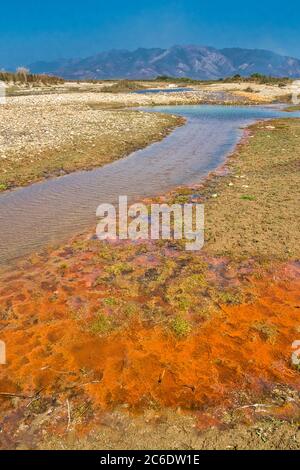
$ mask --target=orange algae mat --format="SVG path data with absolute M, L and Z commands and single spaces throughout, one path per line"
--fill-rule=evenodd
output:
M 245 403 L 242 396 L 260 398 L 279 383 L 300 390 L 300 372 L 291 364 L 292 342 L 300 340 L 299 317 L 300 266 L 295 262 L 279 266 L 270 278 L 250 278 L 250 288 L 255 294 L 255 300 L 251 303 L 236 305 L 222 305 L 219 311 L 206 321 L 195 326 L 186 337 L 178 338 L 159 323 L 149 326 L 135 318 L 124 327 L 100 336 L 84 327 L 89 321 L 89 313 L 79 319 L 71 312 L 68 300 L 75 293 L 74 301 L 91 288 L 94 275 L 78 271 L 73 280 L 73 289 L 39 278 L 38 270 L 24 278 L 21 272 L 4 276 L 0 291 L 0 339 L 5 341 L 7 349 L 7 365 L 0 367 L 0 394 L 8 393 L 29 397 L 39 393 L 64 399 L 69 397 L 89 399 L 96 408 L 111 409 L 122 404 L 134 409 L 144 409 L 151 405 L 196 410 L 217 406 L 231 406 Z M 92 289 L 89 295 L 91 304 L 97 304 L 103 293 L 100 286 L 98 293 Z M 59 297 L 59 303 L 53 303 L 53 295 Z M 36 292 L 35 286 L 42 287 Z

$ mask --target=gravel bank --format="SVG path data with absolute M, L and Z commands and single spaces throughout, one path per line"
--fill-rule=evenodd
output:
M 63 174 L 80 169 L 86 169 L 108 163 L 165 136 L 169 131 L 182 122 L 179 118 L 172 116 L 164 116 L 136 111 L 116 110 L 108 108 L 118 103 L 118 105 L 130 104 L 131 95 L 125 96 L 89 93 L 77 93 L 65 95 L 49 95 L 16 97 L 8 98 L 7 104 L 0 107 L 0 191 L 30 183 L 45 177 Z M 149 97 L 140 97 L 137 104 L 149 104 Z

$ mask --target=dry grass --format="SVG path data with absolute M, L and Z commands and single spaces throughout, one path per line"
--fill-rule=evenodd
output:
M 212 179 L 205 191 L 207 199 L 206 208 L 206 250 L 215 255 L 226 255 L 236 258 L 251 257 L 279 259 L 299 259 L 299 192 L 300 178 L 299 173 L 300 151 L 300 120 L 280 120 L 252 126 L 252 134 L 248 144 L 241 146 L 229 163 L 230 173 L 227 177 L 217 177 Z M 210 197 L 217 194 L 217 197 Z
M 293 112 L 300 111 L 300 105 L 295 105 L 293 106 L 288 107 L 284 110 L 287 112 Z
M 293 91 L 293 81 L 287 80 L 289 81 L 283 82 L 279 81 L 277 85 L 276 79 L 274 83 L 259 83 L 259 81 L 238 81 L 211 83 L 196 85 L 195 88 L 201 87 L 201 89 L 230 92 L 238 96 L 243 97 L 254 102 L 271 103 L 275 101 L 280 102 L 278 101 L 290 103 Z M 245 91 L 247 88 L 252 90 L 251 92 Z
M 109 163 L 137 149 L 162 138 L 172 129 L 183 122 L 182 118 L 124 110 L 125 107 L 177 104 L 196 104 L 210 102 L 218 102 L 218 96 L 212 93 L 199 90 L 191 93 L 169 93 L 142 95 L 127 92 L 141 84 L 126 82 L 107 85 L 107 91 L 111 93 L 103 93 L 103 83 L 76 85 L 67 83 L 55 86 L 34 88 L 26 87 L 17 87 L 17 96 L 7 98 L 7 104 L 0 107 L 0 191 L 29 184 L 46 177 L 60 175 L 81 169 L 87 169 Z M 231 103 L 232 98 L 229 94 L 225 101 Z M 20 96 L 23 92 L 26 96 Z
M 62 84 L 66 81 L 59 77 L 42 74 L 20 73 L 4 72 L 0 72 L 0 81 L 3 81 L 7 83 L 12 83 L 20 85 L 20 84 L 37 86 L 46 85 L 52 85 Z
M 68 438 L 62 439 L 49 434 L 39 448 L 43 450 L 96 450 L 101 449 L 148 450 L 180 450 L 184 448 L 197 451 L 206 450 L 295 450 L 299 448 L 300 431 L 297 423 L 290 424 L 282 420 L 271 418 L 262 418 L 259 423 L 248 425 L 236 423 L 237 419 L 234 414 L 228 418 L 229 424 L 223 426 L 225 430 L 221 431 L 215 427 L 212 419 L 209 415 L 205 416 L 207 421 L 211 420 L 211 429 L 200 432 L 197 428 L 197 423 L 192 417 L 181 414 L 157 412 L 150 410 L 140 417 L 131 418 L 121 414 L 111 415 L 109 425 L 105 424 L 96 428 L 86 437 L 78 436 L 70 431 Z M 126 427 L 126 434 L 121 430 Z

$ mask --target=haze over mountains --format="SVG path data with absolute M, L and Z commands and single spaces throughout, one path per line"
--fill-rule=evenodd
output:
M 168 49 L 154 48 L 150 49 L 140 48 L 134 51 L 122 50 L 114 50 L 100 53 L 94 56 L 83 59 L 63 59 L 52 62 L 38 62 L 30 65 L 30 70 L 34 73 L 46 73 L 60 76 L 67 79 L 114 79 L 118 78 L 133 79 L 150 79 L 162 75 L 177 77 L 188 77 L 196 79 L 219 79 L 238 74 L 246 76 L 256 73 L 280 77 L 284 76 L 294 78 L 300 77 L 300 60 L 295 58 L 280 55 L 266 50 L 234 48 L 218 49 L 211 47 L 194 46 L 174 46 Z

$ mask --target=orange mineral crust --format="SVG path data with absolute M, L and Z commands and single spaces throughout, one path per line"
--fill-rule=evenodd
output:
M 58 268 L 66 271 L 58 283 L 52 266 L 46 271 L 41 261 L 25 275 L 20 272 L 3 275 L 0 292 L 1 340 L 5 341 L 7 350 L 7 364 L 0 367 L 0 393 L 27 397 L 37 394 L 62 400 L 80 397 L 90 400 L 94 408 L 111 409 L 120 405 L 137 410 L 155 406 L 200 410 L 221 405 L 227 407 L 244 403 L 240 396 L 261 397 L 279 383 L 300 390 L 299 370 L 291 363 L 292 343 L 300 339 L 299 320 L 299 293 L 300 285 L 299 266 L 295 263 L 282 265 L 269 277 L 249 276 L 247 289 L 255 295 L 253 301 L 236 305 L 222 304 L 207 318 L 195 323 L 186 335 L 177 336 L 162 322 L 144 322 L 137 313 L 115 329 L 103 328 L 100 332 L 91 326 L 102 300 L 110 294 L 112 288 L 95 282 L 101 269 L 97 268 L 83 270 L 78 266 Z M 112 308 L 107 306 L 101 325 L 113 314 Z M 0 399 L 0 406 L 8 408 L 8 401 Z M 146 298 L 137 296 L 134 301 L 144 303 Z M 120 289 L 119 299 L 123 296 Z

